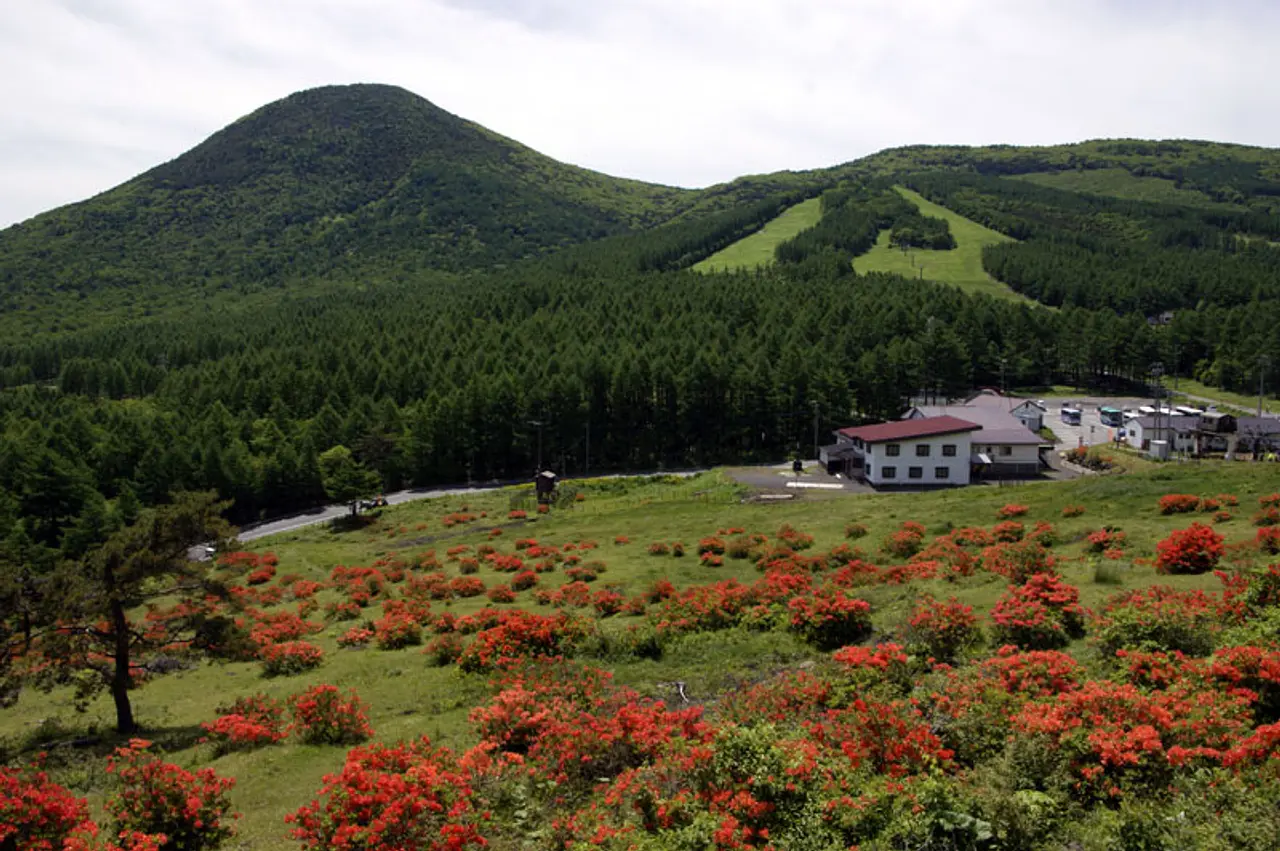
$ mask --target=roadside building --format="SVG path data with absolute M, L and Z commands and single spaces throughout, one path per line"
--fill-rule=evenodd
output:
M 820 449 L 820 458 L 830 471 L 860 478 L 877 487 L 914 487 L 967 485 L 971 478 L 971 469 L 976 459 L 971 436 L 982 428 L 979 424 L 950 416 L 938 416 L 841 429 L 836 432 L 836 443 Z

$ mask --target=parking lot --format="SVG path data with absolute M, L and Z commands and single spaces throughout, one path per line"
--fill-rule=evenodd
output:
M 1117 439 L 1118 428 L 1103 425 L 1098 411 L 1099 407 L 1111 407 L 1123 410 L 1132 409 L 1151 404 L 1151 400 L 1143 398 L 1084 397 L 1045 397 L 1042 401 L 1046 408 L 1044 423 L 1059 437 L 1058 450 L 1063 451 L 1082 445 L 1088 446 L 1107 443 Z M 1060 411 L 1064 405 L 1081 410 L 1081 425 L 1069 425 L 1061 420 Z

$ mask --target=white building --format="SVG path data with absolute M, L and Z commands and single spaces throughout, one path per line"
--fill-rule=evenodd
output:
M 836 459 L 847 460 L 850 474 L 862 476 L 872 486 L 895 486 L 912 487 L 968 485 L 974 456 L 971 436 L 982 426 L 951 416 L 940 416 L 841 429 L 837 433 L 837 445 L 823 448 L 830 451 L 824 461 L 829 464 Z
M 1037 476 L 1041 469 L 1040 449 L 1051 445 L 1036 433 L 1043 424 L 1043 408 L 1031 400 L 1020 400 L 1002 396 L 992 391 L 984 391 L 963 404 L 942 406 L 916 406 L 905 412 L 903 419 L 917 420 L 947 416 L 978 424 L 981 428 L 972 435 L 973 453 L 983 475 L 992 478 Z
M 1132 447 L 1144 451 L 1150 449 L 1152 441 L 1167 441 L 1172 452 L 1196 452 L 1196 430 L 1200 417 L 1185 415 L 1171 415 L 1163 413 L 1158 416 L 1142 416 L 1129 420 L 1126 426 L 1126 441 Z

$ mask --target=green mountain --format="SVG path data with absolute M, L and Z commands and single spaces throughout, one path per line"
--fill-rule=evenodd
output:
M 558 162 L 452 114 L 397 86 L 359 85 L 326 87 L 297 93 L 240 119 L 185 154 L 89 200 L 50 211 L 0 233 L 0 313 L 34 312 L 43 319 L 54 306 L 59 317 L 47 328 L 66 328 L 78 301 L 137 315 L 226 290 L 242 293 L 325 279 L 350 280 L 393 269 L 397 275 L 424 269 L 458 271 L 519 260 L 570 245 L 662 223 L 682 214 L 728 208 L 806 179 L 785 175 L 696 191 L 616 178 Z

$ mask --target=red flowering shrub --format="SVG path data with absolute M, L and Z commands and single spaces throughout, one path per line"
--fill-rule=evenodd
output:
M 1086 512 L 1085 506 L 1077 504 L 1070 505 L 1064 506 L 1061 512 L 1061 516 L 1065 518 L 1071 518 L 1081 516 Z
M 1280 527 L 1272 526 L 1274 527 L 1263 527 L 1258 529 L 1255 538 L 1255 542 L 1261 552 L 1270 555 L 1280 554 Z
M 1022 583 L 1036 574 L 1053 572 L 1055 560 L 1039 542 L 1030 540 L 1013 543 L 1001 543 L 985 548 L 980 557 L 980 564 L 984 570 L 1004 577 L 1014 583 Z
M 700 562 L 703 566 L 710 567 L 722 567 L 724 562 L 723 556 L 710 552 L 705 552 L 700 557 Z
M 1259 497 L 1258 502 L 1261 508 L 1276 507 L 1280 507 L 1280 492 L 1279 492 Z
M 605 589 L 594 594 L 592 598 L 592 605 L 601 617 L 607 617 L 616 614 L 621 611 L 626 601 L 625 597 L 620 592 L 610 589 Z
M 1211 676 L 1254 704 L 1255 716 L 1261 721 L 1275 721 L 1280 719 L 1280 651 L 1248 645 L 1223 649 L 1214 655 L 1208 672 Z
M 95 829 L 88 817 L 86 800 L 74 796 L 66 789 L 50 781 L 45 773 L 34 769 L 20 770 L 0 766 L 0 848 L 18 851 L 60 851 L 74 832 Z
M 900 644 L 888 642 L 876 646 L 854 645 L 835 650 L 831 658 L 842 665 L 850 676 L 853 685 L 858 694 L 863 694 L 878 684 L 887 683 L 897 687 L 902 692 L 910 690 L 912 679 L 912 670 L 909 657 Z
M 809 725 L 809 736 L 814 742 L 839 750 L 854 768 L 865 765 L 876 772 L 892 778 L 900 778 L 950 761 L 953 755 L 931 730 L 918 709 L 902 701 L 883 702 L 857 699 L 846 709 L 828 711 L 821 722 Z
M 495 624 L 478 632 L 474 641 L 467 646 L 458 660 L 459 667 L 467 672 L 484 671 L 507 667 L 535 656 L 554 656 L 570 652 L 587 631 L 586 624 L 563 613 L 543 616 L 519 610 L 497 612 Z
M 1025 531 L 1024 525 L 1018 521 L 1008 520 L 996 524 L 993 528 L 993 536 L 997 541 L 1011 543 L 1019 541 L 1024 537 Z
M 1090 533 L 1086 539 L 1086 552 L 1101 553 L 1110 549 L 1121 549 L 1127 543 L 1127 535 L 1123 531 L 1110 527 L 1104 527 L 1103 529 Z
M 1051 650 L 1020 651 L 1015 646 L 1007 645 L 1000 648 L 995 656 L 983 662 L 983 670 L 996 676 L 1002 688 L 1009 693 L 1032 698 L 1042 698 L 1071 691 L 1078 686 L 1082 672 L 1080 664 L 1066 654 Z
M 337 646 L 346 648 L 351 647 L 364 647 L 374 640 L 375 634 L 373 630 L 362 626 L 357 626 L 349 629 L 337 638 Z
M 700 556 L 708 554 L 719 555 L 723 555 L 726 549 L 725 541 L 721 538 L 713 536 L 703 537 L 699 542 L 697 551 Z
M 1194 656 L 1205 656 L 1212 650 L 1218 602 L 1202 591 L 1178 591 L 1170 587 L 1157 585 L 1120 593 L 1110 598 L 1094 621 L 1094 636 L 1104 653 L 1110 655 L 1121 649 L 1153 651 L 1179 651 Z
M 846 596 L 841 589 L 825 589 L 811 595 L 796 597 L 789 602 L 790 628 L 804 639 L 822 649 L 832 649 L 857 642 L 870 632 L 870 604 L 863 600 Z
M 975 644 L 982 636 L 973 607 L 960 603 L 954 596 L 946 601 L 939 601 L 926 594 L 918 600 L 910 615 L 907 627 L 907 636 L 910 644 L 921 648 L 922 652 L 940 661 L 948 662 L 954 660 L 961 652 Z
M 911 521 L 907 521 L 902 524 L 900 528 L 882 541 L 880 550 L 887 555 L 898 558 L 907 559 L 916 554 L 922 549 L 925 532 L 925 528 L 921 524 Z
M 1100 796 L 1115 797 L 1128 793 L 1149 794 L 1168 785 L 1172 768 L 1196 760 L 1217 762 L 1246 725 L 1247 709 L 1239 698 L 1183 685 L 1163 691 L 1145 692 L 1132 685 L 1103 681 L 1088 681 L 1078 689 L 1062 693 L 1050 701 L 1028 704 L 1013 721 L 1017 731 L 1046 736 L 1067 760 L 1069 768 L 1078 779 L 1075 790 L 1082 797 Z
M 1224 551 L 1223 536 L 1215 532 L 1210 527 L 1194 522 L 1189 528 L 1172 532 L 1168 537 L 1157 544 L 1156 568 L 1158 572 L 1178 574 L 1207 572 L 1216 566 Z
M 261 660 L 263 675 L 269 677 L 295 675 L 319 667 L 323 660 L 323 650 L 317 646 L 305 641 L 290 641 L 282 643 L 270 645 L 261 649 L 259 655 Z
M 452 594 L 460 598 L 474 597 L 484 593 L 486 587 L 483 581 L 473 576 L 459 576 L 449 581 L 449 589 Z
M 106 800 L 105 808 L 118 830 L 152 834 L 162 834 L 166 837 L 165 848 L 182 849 L 216 848 L 234 833 L 227 794 L 234 785 L 234 779 L 218 777 L 212 768 L 191 772 L 161 760 L 147 752 L 150 742 L 133 738 L 127 748 L 118 748 L 108 760 L 107 772 L 115 775 L 119 784 L 119 790 Z
M 286 817 L 286 822 L 295 825 L 290 834 L 308 850 L 346 849 L 372 851 L 460 851 L 467 848 L 483 848 L 488 844 L 477 829 L 481 819 L 473 806 L 469 777 L 448 750 L 434 748 L 425 736 L 413 742 L 352 749 L 339 773 L 325 776 L 319 798 Z
M 783 524 L 777 534 L 778 540 L 785 546 L 797 551 L 802 551 L 811 547 L 814 541 L 813 536 L 799 531 L 787 524 Z M 755 543 L 764 543 L 764 536 L 756 536 L 751 536 Z
M 1261 510 L 1254 515 L 1252 521 L 1253 525 L 1260 527 L 1267 527 L 1280 525 L 1280 509 L 1274 506 L 1269 506 Z
M 207 733 L 207 740 L 215 744 L 215 752 L 221 754 L 236 750 L 246 750 L 275 743 L 284 739 L 288 732 L 283 721 L 285 706 L 264 694 L 256 694 L 236 699 L 231 705 L 216 708 L 220 717 L 215 721 L 202 724 Z
M 618 546 L 626 545 L 630 543 L 629 537 L 625 535 L 619 535 L 614 538 L 614 544 Z
M 485 595 L 489 601 L 496 603 L 514 603 L 516 598 L 514 590 L 510 586 L 501 584 L 492 587 L 487 591 Z
M 1025 649 L 1052 649 L 1066 645 L 1071 639 L 1082 636 L 1085 610 L 1078 603 L 1079 591 L 1053 574 L 1041 573 L 1032 576 L 1021 586 L 1012 586 L 998 600 L 991 616 L 995 624 L 993 635 L 998 642 L 1012 644 Z
M 513 577 L 510 584 L 512 589 L 517 592 L 527 590 L 537 584 L 538 580 L 537 574 L 532 570 L 526 570 L 518 573 Z
M 998 518 L 1005 520 L 1022 516 L 1028 513 L 1029 507 L 1025 505 L 1012 503 L 1005 505 L 998 510 L 997 514 Z
M 438 666 L 443 666 L 455 663 L 461 655 L 465 646 L 464 640 L 457 633 L 448 632 L 438 635 L 427 642 L 422 653 L 430 658 L 432 663 Z
M 864 524 L 855 522 L 846 525 L 844 532 L 846 538 L 855 540 L 864 537 L 868 534 L 868 529 Z
M 1232 518 L 1231 512 L 1225 511 L 1214 512 L 1213 519 L 1215 523 L 1222 523 L 1230 521 Z
M 513 520 L 522 520 L 527 519 L 527 512 L 520 509 L 512 509 L 508 515 L 508 519 Z
M 314 686 L 299 694 L 292 696 L 289 701 L 293 719 L 292 729 L 303 742 L 311 744 L 354 744 L 372 737 L 374 733 L 367 719 L 365 704 L 353 690 L 345 698 L 336 686 L 326 684 Z
M 250 633 L 251 640 L 260 648 L 277 643 L 297 640 L 308 634 L 320 631 L 323 627 L 318 623 L 304 621 L 301 617 L 292 612 L 283 611 L 271 613 L 254 613 L 256 622 Z
M 392 650 L 420 644 L 422 640 L 421 626 L 408 610 L 391 610 L 373 624 L 377 646 L 384 650 Z
M 669 554 L 670 550 L 670 546 L 664 542 L 653 542 L 648 546 L 647 550 L 650 555 L 659 556 L 664 556 Z
M 1162 515 L 1169 515 L 1179 513 L 1188 513 L 1197 511 L 1200 504 L 1200 498 L 1194 495 L 1184 494 L 1169 494 L 1159 498 L 1159 510 Z

